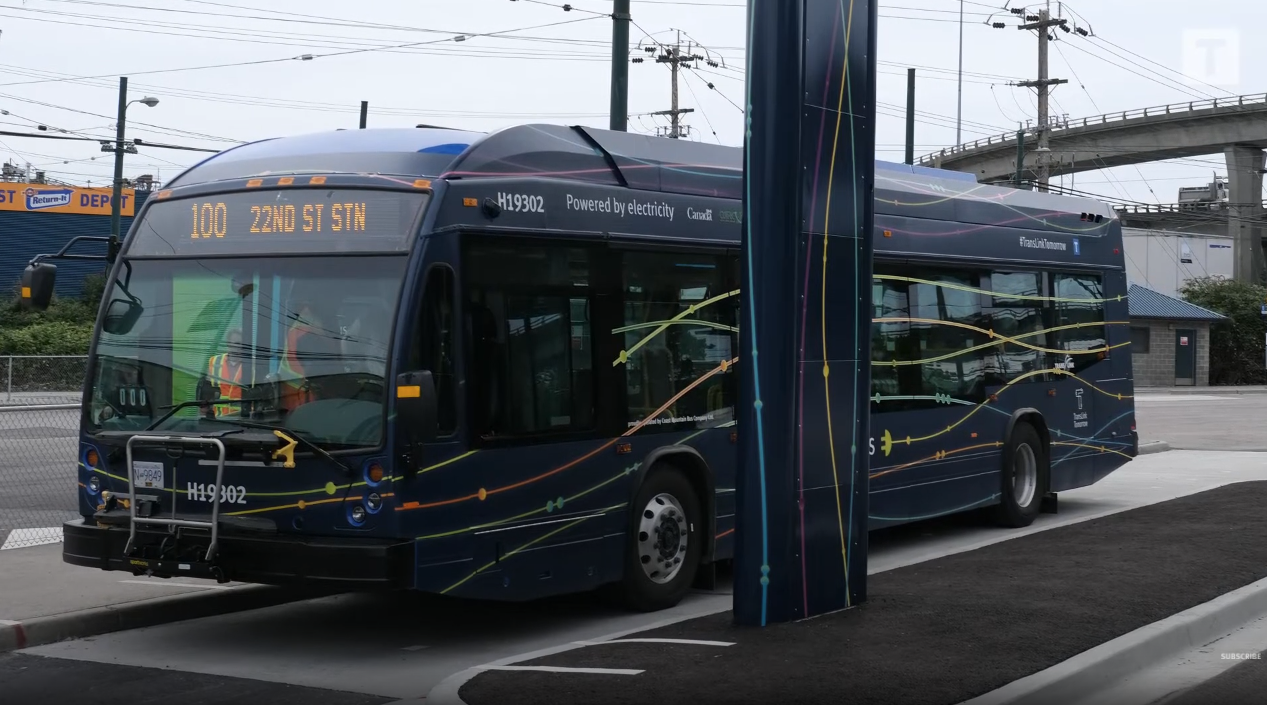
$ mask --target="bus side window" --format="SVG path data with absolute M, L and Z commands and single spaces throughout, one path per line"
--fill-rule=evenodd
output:
M 1104 290 L 1101 277 L 1093 275 L 1054 273 L 1052 277 L 1054 298 L 1056 348 L 1063 351 L 1067 359 L 1055 361 L 1076 374 L 1099 360 L 1098 352 L 1108 356 L 1105 328 Z
M 626 381 L 627 414 L 626 428 L 645 423 L 642 433 L 712 427 L 733 420 L 735 377 L 727 370 L 738 354 L 736 290 L 728 287 L 728 261 L 715 254 L 625 252 L 623 256 L 625 324 L 610 332 L 620 337 Z
M 455 345 L 454 340 L 454 278 L 452 270 L 446 266 L 435 266 L 428 271 L 419 321 L 415 333 L 413 362 L 417 368 L 431 371 L 436 388 L 438 405 L 438 437 L 450 436 L 456 432 L 456 382 L 454 364 Z
M 592 431 L 596 423 L 593 348 L 591 331 L 590 250 L 561 244 L 540 244 L 532 240 L 470 237 L 464 251 L 464 292 L 470 343 L 468 378 L 472 437 L 486 441 Z

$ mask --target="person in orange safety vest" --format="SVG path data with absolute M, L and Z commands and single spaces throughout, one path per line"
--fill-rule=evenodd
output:
M 227 352 L 212 356 L 208 362 L 207 377 L 211 382 L 213 388 L 218 394 L 218 399 L 238 400 L 242 398 L 242 382 L 244 367 L 241 356 L 242 338 L 240 330 L 235 329 L 228 332 L 226 336 Z M 240 414 L 240 404 L 218 404 L 213 407 L 215 417 L 234 416 Z
M 334 353 L 321 349 L 329 346 L 329 337 L 323 334 L 320 320 L 308 301 L 299 301 L 294 307 L 298 314 L 286 333 L 278 372 L 281 383 L 281 405 L 284 409 L 291 410 L 316 400 L 317 396 L 313 388 L 312 379 L 316 370 L 310 369 L 326 353 Z

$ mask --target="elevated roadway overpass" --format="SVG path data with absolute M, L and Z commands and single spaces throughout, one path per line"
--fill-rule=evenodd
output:
M 1222 217 L 1227 222 L 1225 232 L 1235 239 L 1236 279 L 1260 280 L 1264 273 L 1261 245 L 1264 210 L 1262 200 L 1264 151 L 1267 147 L 1267 93 L 1244 96 L 1195 101 L 1118 112 L 1052 124 L 1048 134 L 1050 175 L 1054 176 L 1157 161 L 1222 153 L 1227 161 L 1230 206 Z M 1015 133 L 993 136 L 945 149 L 918 159 L 920 165 L 973 173 L 981 183 L 1015 178 L 1017 170 L 1017 137 Z M 1037 162 L 1036 141 L 1031 130 L 1026 139 L 1022 178 L 1032 179 Z

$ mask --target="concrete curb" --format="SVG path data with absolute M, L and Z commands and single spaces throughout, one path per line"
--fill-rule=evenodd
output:
M 1267 578 L 1226 594 L 1166 619 L 1146 626 L 1082 653 L 1052 667 L 965 702 L 960 705 L 1062 705 L 1079 702 L 1142 670 L 1192 649 L 1199 648 L 1229 633 L 1267 613 Z
M 228 613 L 257 609 L 318 596 L 307 592 L 270 586 L 247 585 L 229 590 L 218 590 L 178 595 L 106 606 L 18 621 L 0 620 L 0 653 L 67 640 Z
M 1144 455 L 1158 453 L 1172 450 L 1171 446 L 1166 441 L 1147 441 L 1140 444 L 1136 455 Z

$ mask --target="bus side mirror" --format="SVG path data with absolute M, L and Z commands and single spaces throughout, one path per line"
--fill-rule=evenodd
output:
M 102 322 L 102 328 L 104 332 L 115 335 L 121 335 L 130 332 L 137 322 L 143 311 L 143 307 L 135 302 L 122 299 L 113 299 L 107 307 Z
M 432 441 L 438 436 L 438 405 L 436 389 L 431 372 L 424 370 L 399 374 L 396 381 L 396 422 L 411 446 Z
M 33 262 L 24 271 L 21 279 L 20 290 L 20 300 L 23 308 L 39 311 L 47 310 L 54 292 L 56 273 L 56 266 L 48 263 L 40 262 Z

